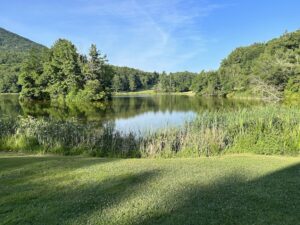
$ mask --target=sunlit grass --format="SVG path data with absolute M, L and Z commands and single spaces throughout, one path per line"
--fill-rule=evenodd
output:
M 149 89 L 151 90 L 144 90 L 128 92 L 115 92 L 114 95 L 117 96 L 128 96 L 145 95 L 178 95 L 191 96 L 195 96 L 196 94 L 196 93 L 191 91 L 183 92 L 164 92 L 153 90 Z
M 118 224 L 214 224 L 287 224 L 296 225 L 299 221 L 300 200 L 299 195 L 300 178 L 299 174 L 300 162 L 299 158 L 257 156 L 249 155 L 235 155 L 197 159 L 109 159 L 78 157 L 40 156 L 32 156 L 9 154 L 0 154 L 0 224 Z

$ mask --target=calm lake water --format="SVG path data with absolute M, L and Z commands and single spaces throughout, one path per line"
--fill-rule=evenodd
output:
M 17 95 L 0 95 L 0 116 L 22 116 L 45 117 L 50 117 L 55 120 L 68 120 L 74 118 L 78 119 L 81 123 L 96 123 L 100 126 L 108 122 L 113 123 L 117 131 L 127 132 L 131 131 L 137 133 L 149 132 L 164 128 L 182 126 L 186 121 L 191 120 L 197 116 L 197 114 L 205 111 L 228 110 L 234 110 L 241 108 L 249 107 L 255 104 L 261 103 L 250 101 L 233 100 L 218 98 L 205 98 L 186 96 L 170 95 L 138 96 L 126 96 L 114 97 L 111 102 L 104 104 L 87 104 L 83 103 L 74 105 L 52 105 L 44 103 L 32 103 L 28 104 L 20 103 Z

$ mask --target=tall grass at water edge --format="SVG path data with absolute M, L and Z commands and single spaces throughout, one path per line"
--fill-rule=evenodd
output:
M 169 128 L 142 136 L 132 133 L 122 133 L 114 129 L 113 123 L 109 123 L 101 127 L 90 124 L 80 124 L 77 120 L 63 121 L 58 121 L 47 119 L 27 117 L 23 118 L 0 118 L 0 150 L 9 151 L 15 151 L 47 153 L 55 153 L 69 155 L 85 154 L 103 157 L 193 157 L 217 155 L 227 153 L 246 153 L 286 155 L 300 155 L 300 112 L 299 108 L 274 105 L 269 105 L 237 110 L 213 112 L 208 111 L 200 113 L 196 119 L 187 123 L 182 128 Z

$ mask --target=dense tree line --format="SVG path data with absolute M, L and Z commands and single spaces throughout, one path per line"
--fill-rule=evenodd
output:
M 287 97 L 300 97 L 300 31 L 290 33 L 286 33 L 279 38 L 274 39 L 266 43 L 256 43 L 247 47 L 241 47 L 234 50 L 227 58 L 223 60 L 220 67 L 217 71 L 201 72 L 193 81 L 192 89 L 200 94 L 209 95 L 251 95 L 255 94 L 258 97 L 265 97 L 269 96 L 278 98 L 283 94 Z
M 179 72 L 166 74 L 164 71 L 160 76 L 159 82 L 157 86 L 157 87 L 159 91 L 168 92 L 184 92 L 189 91 L 191 90 L 192 80 L 195 78 L 196 74 L 197 73 L 186 72 Z
M 213 96 L 218 95 L 221 93 L 221 86 L 219 73 L 216 71 L 212 71 L 204 72 L 206 71 L 201 71 L 199 75 L 195 76 L 192 82 L 191 89 L 193 91 L 201 95 Z
M 24 61 L 22 65 L 18 83 L 22 86 L 20 97 L 21 99 L 40 100 L 68 100 L 72 101 L 76 100 L 99 101 L 110 98 L 111 90 L 111 83 L 113 75 L 113 71 L 107 63 L 106 57 L 101 55 L 94 44 L 92 45 L 88 57 L 78 54 L 75 46 L 70 41 L 62 39 L 58 39 L 50 50 L 42 51 L 31 50 L 29 57 L 28 56 Z
M 7 64 L 0 64 L 0 93 L 15 93 L 19 92 L 21 88 L 17 83 L 18 77 L 20 70 L 20 63 L 11 64 L 9 63 Z
M 108 65 L 106 57 L 99 54 L 95 46 L 92 46 L 89 56 L 80 55 L 73 44 L 65 40 L 58 41 L 50 50 L 43 46 L 39 45 L 24 38 L 4 30 L 0 28 L 0 92 L 20 92 L 22 87 L 21 98 L 46 99 L 64 97 L 72 99 L 83 99 L 96 101 L 110 97 L 110 92 L 133 91 L 148 89 L 153 89 L 164 92 L 178 92 L 193 91 L 201 95 L 224 96 L 252 96 L 261 97 L 272 96 L 278 98 L 283 96 L 299 98 L 300 94 L 300 30 L 292 33 L 286 33 L 280 37 L 265 43 L 256 43 L 250 46 L 237 48 L 222 61 L 219 69 L 215 71 L 202 71 L 198 74 L 189 72 L 166 73 L 146 72 L 131 68 Z
M 155 85 L 157 84 L 159 78 L 159 74 L 156 72 L 146 72 L 139 70 L 131 68 L 126 67 L 122 67 L 112 66 L 112 67 L 114 71 L 114 77 L 112 83 L 112 87 L 115 92 L 144 90 L 146 89 L 150 89 Z
M 158 88 L 162 91 L 179 92 L 192 90 L 200 95 L 217 96 L 233 96 L 267 98 L 279 99 L 283 97 L 291 97 L 300 98 L 300 30 L 292 33 L 286 33 L 280 37 L 265 43 L 258 43 L 245 47 L 240 47 L 236 49 L 226 58 L 222 62 L 219 69 L 215 71 L 202 71 L 197 75 L 188 72 L 169 74 L 161 73 Z
M 54 49 L 50 50 L 45 47 L 4 29 L 0 28 L 0 93 L 16 93 L 21 91 L 22 85 L 24 89 L 21 94 L 22 98 L 43 99 L 48 99 L 51 97 L 55 97 L 55 93 L 64 95 L 71 90 L 66 89 L 58 91 L 55 85 L 47 85 L 56 81 L 54 78 L 50 81 L 46 81 L 50 74 L 57 71 L 51 71 L 55 66 L 56 56 L 51 55 Z M 104 94 L 101 90 L 105 89 L 104 86 L 115 92 L 124 91 L 134 91 L 151 88 L 158 83 L 159 74 L 155 72 L 148 72 L 126 67 L 108 66 L 106 58 L 100 55 L 99 63 L 94 51 L 90 57 L 93 62 L 101 67 L 98 72 L 88 61 L 88 57 L 80 55 L 73 50 L 73 56 L 79 60 L 73 60 L 75 66 L 74 71 L 78 76 L 76 79 L 82 83 L 77 88 L 82 89 L 85 84 L 85 91 L 81 91 L 75 95 L 81 98 L 87 95 L 94 100 L 101 99 Z M 101 77 L 105 73 L 114 74 L 112 81 L 110 76 Z M 57 86 L 67 85 L 61 80 L 57 79 L 58 83 Z M 91 97 L 93 93 L 98 96 Z M 106 77 L 110 77 L 109 83 Z M 77 72 L 80 66 L 80 73 Z M 45 63 L 49 60 L 53 62 Z M 73 71 L 68 71 L 69 75 Z M 102 82 L 100 85 L 96 82 Z M 90 75 L 94 73 L 98 75 Z M 19 80 L 20 73 L 22 75 Z

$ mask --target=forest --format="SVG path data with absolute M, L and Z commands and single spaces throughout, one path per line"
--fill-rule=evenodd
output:
M 255 95 L 262 98 L 271 98 L 275 100 L 283 97 L 292 98 L 299 98 L 300 58 L 300 31 L 298 31 L 284 34 L 279 38 L 274 39 L 265 43 L 256 43 L 250 46 L 237 48 L 225 59 L 222 62 L 220 68 L 216 71 L 206 72 L 202 71 L 199 76 L 195 78 L 192 88 L 197 93 L 209 95 L 234 96 L 244 96 Z
M 110 97 L 111 89 L 111 82 L 113 75 L 111 68 L 106 63 L 106 57 L 100 54 L 95 45 L 91 45 L 89 57 L 83 56 L 78 54 L 75 46 L 69 41 L 62 39 L 58 39 L 51 49 L 43 52 L 39 52 L 34 50 L 30 52 L 29 57 L 25 59 L 22 65 L 18 83 L 23 87 L 20 93 L 20 99 L 41 100 L 68 100 L 72 101 L 76 100 L 99 101 L 111 98 Z
M 44 51 L 42 50 L 47 48 L 43 46 L 18 35 L 10 32 L 0 27 L 0 93 L 16 93 L 21 91 L 21 87 L 18 83 L 18 79 L 20 72 L 22 62 L 27 58 L 30 50 L 34 48 L 40 51 Z
M 182 92 L 193 91 L 199 95 L 210 96 L 238 97 L 248 97 L 254 95 L 258 98 L 268 99 L 277 101 L 285 97 L 295 99 L 299 98 L 300 88 L 299 84 L 300 78 L 300 31 L 286 33 L 279 37 L 264 43 L 255 43 L 249 46 L 237 48 L 222 61 L 219 69 L 214 71 L 203 71 L 196 73 L 186 71 L 169 73 L 163 72 L 147 72 L 132 68 L 111 65 L 105 55 L 100 54 L 95 45 L 92 45 L 88 56 L 79 54 L 74 44 L 66 40 L 58 40 L 50 49 L 13 34 L 1 29 L 2 35 L 0 43 L 0 93 L 14 93 L 21 92 L 21 98 L 34 99 L 56 99 L 60 97 L 79 100 L 83 99 L 93 101 L 108 99 L 113 92 L 130 92 L 153 89 L 158 92 Z

